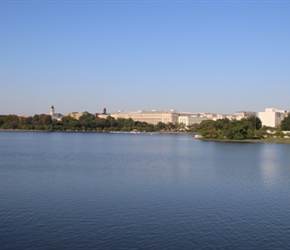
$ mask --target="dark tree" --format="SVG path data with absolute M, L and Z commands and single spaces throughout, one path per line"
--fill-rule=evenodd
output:
M 287 117 L 285 117 L 281 123 L 281 129 L 284 131 L 290 131 L 290 112 Z

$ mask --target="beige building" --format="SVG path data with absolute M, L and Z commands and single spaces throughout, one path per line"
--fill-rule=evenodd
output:
M 276 108 L 268 108 L 263 112 L 259 112 L 258 117 L 259 117 L 261 121 L 263 126 L 275 127 L 279 127 L 284 118 L 288 116 L 289 111 L 274 109 Z
M 87 114 L 91 114 L 86 111 L 84 112 L 74 112 L 66 114 L 66 116 L 68 116 L 72 117 L 76 119 L 79 119 L 82 115 Z
M 119 111 L 115 113 L 111 113 L 110 116 L 116 118 L 114 119 L 123 118 L 127 119 L 131 118 L 135 121 L 146 122 L 146 123 L 155 125 L 161 122 L 166 124 L 169 123 L 177 124 L 178 122 L 178 114 L 175 110 L 165 111 L 161 111 L 157 110 L 147 111 L 140 110 L 136 112 L 127 112 Z

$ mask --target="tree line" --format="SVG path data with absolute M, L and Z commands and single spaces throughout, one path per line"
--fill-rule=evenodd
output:
M 263 138 L 265 131 L 262 127 L 262 123 L 260 119 L 254 116 L 248 118 L 244 118 L 240 120 L 230 120 L 227 118 L 219 119 L 215 121 L 211 120 L 206 120 L 201 122 L 196 128 L 202 137 L 212 139 L 224 139 L 235 140 L 256 139 Z
M 198 132 L 203 138 L 214 139 L 242 140 L 251 139 L 261 139 L 267 137 L 284 137 L 285 135 L 289 136 L 289 132 L 287 135 L 282 131 L 290 131 L 290 114 L 281 122 L 281 126 L 277 128 L 274 128 L 263 126 L 261 121 L 257 116 L 253 116 L 239 120 L 229 120 L 228 118 L 220 119 L 215 121 L 211 120 L 207 120 L 203 121 L 199 124 L 194 124 L 189 127 L 189 131 L 194 132 Z
M 273 135 L 283 137 L 283 131 L 290 131 L 290 113 L 282 122 L 281 127 L 276 129 L 264 127 L 260 119 L 254 116 L 238 120 L 230 120 L 226 118 L 214 121 L 212 120 L 207 120 L 203 121 L 199 124 L 194 124 L 187 127 L 183 124 L 164 123 L 160 122 L 156 125 L 149 124 L 145 122 L 134 121 L 133 119 L 115 118 L 108 116 L 106 119 L 98 117 L 92 114 L 85 114 L 78 119 L 69 116 L 63 117 L 61 121 L 53 120 L 50 115 L 41 114 L 28 117 L 19 117 L 15 115 L 0 116 L 0 129 L 7 129 L 31 130 L 50 131 L 91 131 L 102 132 L 119 131 L 128 132 L 132 131 L 149 132 L 163 132 L 161 131 L 178 132 L 183 131 L 185 132 L 198 133 L 205 138 L 214 139 L 245 140 L 243 139 L 257 139 L 265 137 L 267 130 L 271 130 Z
M 176 125 L 172 123 L 165 124 L 160 122 L 156 125 L 149 124 L 145 122 L 134 121 L 133 119 L 115 118 L 108 116 L 106 119 L 97 117 L 92 114 L 84 114 L 78 119 L 68 116 L 64 117 L 59 121 L 52 119 L 50 115 L 42 114 L 38 115 L 35 115 L 31 117 L 19 117 L 15 115 L 0 116 L 0 128 L 3 129 L 35 130 L 52 131 L 94 131 L 99 132 L 122 131 L 126 132 L 135 131 L 145 132 L 176 131 L 180 128 Z

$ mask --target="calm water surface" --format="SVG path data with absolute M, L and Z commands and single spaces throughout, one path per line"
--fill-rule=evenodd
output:
M 63 133 L 17 133 L 1 132 L 0 140 L 0 249 L 290 249 L 290 145 L 204 142 L 192 140 L 190 135 L 109 134 Z

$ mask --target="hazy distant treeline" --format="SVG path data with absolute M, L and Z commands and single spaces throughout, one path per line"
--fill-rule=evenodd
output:
M 110 116 L 105 119 L 97 117 L 91 114 L 85 114 L 78 119 L 73 118 L 68 116 L 67 117 L 63 117 L 61 121 L 53 120 L 50 115 L 42 114 L 38 115 L 35 115 L 31 117 L 19 117 L 15 115 L 0 116 L 0 129 L 10 129 L 33 130 L 56 131 L 95 131 L 99 132 L 114 131 L 132 131 L 153 132 L 162 130 L 165 131 L 172 131 L 177 129 L 177 127 L 171 123 L 168 124 L 160 123 L 154 126 L 154 125 L 143 122 L 133 121 L 132 119 L 128 119 L 120 118 L 116 119 Z

